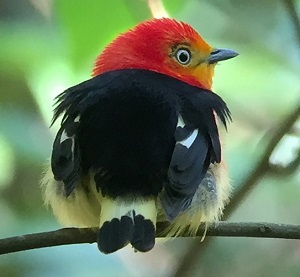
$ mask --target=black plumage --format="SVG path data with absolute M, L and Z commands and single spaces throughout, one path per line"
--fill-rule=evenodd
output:
M 221 159 L 221 149 L 215 113 L 226 127 L 226 122 L 230 117 L 230 113 L 224 101 L 216 94 L 208 90 L 193 86 L 172 77 L 151 71 L 132 69 L 124 69 L 104 73 L 67 90 L 57 97 L 57 102 L 53 122 L 64 112 L 61 127 L 54 142 L 52 157 L 52 167 L 55 178 L 64 182 L 67 196 L 71 193 L 78 180 L 89 172 L 94 171 L 97 188 L 101 190 L 102 194 L 111 198 L 124 197 L 133 199 L 137 197 L 155 197 L 162 191 L 162 203 L 168 217 L 172 219 L 181 211 L 187 208 L 197 188 L 207 171 L 210 163 L 219 163 Z M 180 142 L 189 138 L 196 129 L 197 133 L 190 147 L 186 147 Z M 186 126 L 178 126 L 178 119 L 180 115 Z M 66 140 L 60 139 L 65 132 Z
M 179 175 L 191 179 L 187 170 L 192 174 L 197 174 L 189 169 L 194 166 L 200 177 L 203 175 L 202 169 L 206 172 L 209 163 L 220 162 L 221 158 L 221 150 L 217 126 L 215 120 L 214 111 L 226 127 L 226 120 L 230 118 L 230 113 L 224 101 L 217 95 L 211 91 L 192 86 L 169 76 L 146 70 L 125 69 L 107 72 L 68 89 L 57 97 L 57 102 L 53 122 L 57 119 L 60 114 L 64 113 L 62 124 L 54 143 L 52 157 L 52 167 L 55 177 L 59 180 L 64 180 L 66 187 L 73 187 L 73 181 L 90 170 L 105 169 L 111 177 L 107 185 L 100 184 L 101 177 L 96 185 L 111 197 L 130 195 L 157 195 L 163 184 L 156 184 L 158 174 L 166 173 L 171 170 L 170 176 L 177 176 L 175 183 L 167 182 L 170 188 L 178 192 L 177 186 L 180 185 L 183 193 L 191 194 L 196 188 L 191 189 L 188 182 L 180 182 Z M 179 113 L 188 124 L 189 131 L 186 136 L 194 129 L 198 129 L 199 133 L 195 142 L 190 149 L 181 150 L 176 147 L 176 126 Z M 75 124 L 72 128 L 74 135 L 74 150 L 71 146 L 63 147 L 66 142 L 60 143 L 61 133 Z M 179 167 L 177 172 L 172 166 Z M 73 121 L 79 116 L 79 122 Z M 179 136 L 177 140 L 183 140 Z
M 52 154 L 51 165 L 54 176 L 57 181 L 63 181 L 66 196 L 69 196 L 74 189 L 79 177 L 81 173 L 81 160 L 80 151 L 78 143 L 76 139 L 79 122 L 74 122 L 75 118 L 71 117 L 67 117 L 62 123 L 61 128 L 60 128 L 54 141 Z

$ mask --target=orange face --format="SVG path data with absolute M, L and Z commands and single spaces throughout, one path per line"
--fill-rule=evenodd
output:
M 211 47 L 202 40 L 198 39 L 200 40 L 194 42 L 186 41 L 173 45 L 169 49 L 169 53 L 164 62 L 169 72 L 172 72 L 172 75 L 176 75 L 180 79 L 188 79 L 197 81 L 205 88 L 210 89 L 212 84 L 212 78 L 214 74 L 215 63 L 210 65 L 209 60 L 210 55 L 214 48 Z
M 162 18 L 164 19 L 155 19 L 141 23 L 134 28 L 116 38 L 112 43 L 107 46 L 101 55 L 97 58 L 93 74 L 94 76 L 110 70 L 125 69 L 145 69 L 154 71 L 174 77 L 195 86 L 211 89 L 213 75 L 215 66 L 218 61 L 228 59 L 238 55 L 234 51 L 223 49 L 215 49 L 207 44 L 195 30 L 188 24 L 176 21 L 172 19 Z

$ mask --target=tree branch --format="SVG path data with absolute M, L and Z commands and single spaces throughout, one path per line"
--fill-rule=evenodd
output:
M 299 45 L 300 45 L 300 20 L 297 11 L 296 5 L 294 0 L 283 0 L 283 3 L 286 9 L 289 14 L 289 16 L 293 24 L 293 26 L 295 30 Z
M 169 17 L 168 13 L 165 8 L 162 0 L 148 0 L 148 5 L 154 19 L 155 18 L 167 18 Z
M 30 234 L 8 238 L 0 239 L 0 254 L 5 254 L 22 251 L 41 248 L 65 245 L 89 243 L 95 243 L 97 240 L 95 229 L 85 228 L 77 229 L 79 228 L 65 228 L 54 231 L 40 233 Z M 274 238 L 289 239 L 300 239 L 300 225 L 289 225 L 270 223 L 244 223 L 220 222 L 214 226 L 211 226 L 207 231 L 206 236 L 235 237 Z M 164 237 L 162 234 L 168 224 L 167 222 L 157 223 L 157 237 Z M 202 237 L 205 231 L 204 226 L 201 226 L 197 232 L 197 236 Z M 180 237 L 188 237 L 190 236 L 186 233 Z

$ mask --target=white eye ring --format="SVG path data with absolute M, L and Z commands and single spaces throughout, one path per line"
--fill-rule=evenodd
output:
M 190 62 L 191 58 L 191 54 L 189 50 L 185 48 L 181 48 L 177 50 L 175 54 L 176 59 L 179 63 L 183 65 L 187 65 Z

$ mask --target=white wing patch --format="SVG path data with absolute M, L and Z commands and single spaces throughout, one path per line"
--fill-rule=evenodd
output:
M 182 140 L 176 142 L 179 143 L 184 146 L 188 148 L 192 147 L 191 146 L 194 142 L 198 134 L 198 129 L 195 129 L 186 137 Z M 184 121 L 181 115 L 179 115 L 178 118 L 177 128 L 182 128 L 182 129 L 186 127 L 186 123 Z
M 177 127 L 184 127 L 185 125 L 184 121 L 181 115 L 179 115 L 178 120 Z
M 70 138 L 67 134 L 65 130 L 62 132 L 62 134 L 60 138 L 60 143 L 61 143 Z
M 179 143 L 184 146 L 188 148 L 190 148 L 193 143 L 195 140 L 198 134 L 198 129 L 195 129 L 190 136 L 183 140 L 178 142 Z

